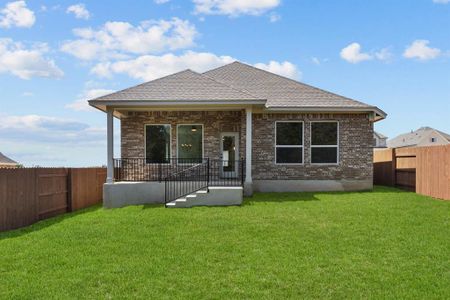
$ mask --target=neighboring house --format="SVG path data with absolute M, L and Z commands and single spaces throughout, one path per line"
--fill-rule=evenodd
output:
M 402 134 L 394 138 L 387 141 L 388 148 L 416 147 L 421 146 L 447 145 L 450 144 L 450 135 L 430 127 L 422 127 L 414 131 L 409 132 L 411 133 Z
M 203 204 L 241 204 L 243 193 L 251 196 L 252 192 L 363 190 L 372 189 L 373 165 L 373 123 L 384 118 L 386 114 L 378 108 L 307 85 L 239 62 L 235 62 L 203 73 L 187 70 L 88 101 L 90 105 L 107 113 L 107 182 L 104 187 L 104 206 L 115 207 L 131 204 L 165 202 L 169 207 L 188 206 Z M 113 159 L 113 116 L 121 120 L 121 158 Z
M 377 148 L 386 148 L 387 146 L 387 137 L 378 132 L 374 131 L 374 147 Z
M 17 162 L 9 158 L 0 152 L 0 168 L 16 168 L 20 165 Z

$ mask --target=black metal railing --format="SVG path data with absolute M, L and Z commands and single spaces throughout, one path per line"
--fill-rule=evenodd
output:
M 156 162 L 143 158 L 122 158 L 120 159 L 114 159 L 114 175 L 115 181 L 157 181 L 162 182 L 167 176 L 182 171 L 195 165 L 203 162 L 203 159 L 198 159 L 176 158 L 168 159 L 162 162 Z
M 163 162 L 155 162 L 142 158 L 122 158 L 120 159 L 114 159 L 114 177 L 115 181 L 153 181 L 164 182 L 165 186 L 165 203 L 167 203 L 202 189 L 207 189 L 211 186 L 243 186 L 245 175 L 245 160 L 227 160 L 203 158 L 199 159 L 198 158 L 192 159 L 176 158 L 168 159 Z
M 219 186 L 239 186 L 243 185 L 245 174 L 245 159 L 235 160 L 208 159 L 204 158 L 200 159 L 196 158 L 194 159 L 176 158 L 168 159 L 164 162 L 151 162 L 144 158 L 122 158 L 114 160 L 114 177 L 115 181 L 155 181 L 162 182 L 169 176 L 183 171 L 192 167 L 209 161 L 208 174 L 208 178 L 210 185 Z
M 209 159 L 205 159 L 200 163 L 194 164 L 194 165 L 175 173 L 169 175 L 164 179 L 165 187 L 165 205 L 170 202 L 200 190 L 204 189 L 208 189 L 209 181 Z
M 209 166 L 210 164 L 209 170 L 210 186 L 243 186 L 245 177 L 245 159 L 235 160 L 217 160 L 209 160 Z

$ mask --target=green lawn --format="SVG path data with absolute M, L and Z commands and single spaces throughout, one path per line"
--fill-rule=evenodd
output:
M 377 187 L 373 192 L 351 193 L 307 193 L 257 194 L 240 207 L 200 207 L 188 209 L 166 209 L 161 206 L 139 206 L 108 210 L 98 207 L 44 221 L 24 229 L 0 234 L 0 298 L 34 299 L 39 298 L 209 298 L 264 298 L 269 299 L 292 298 L 450 298 L 450 203 L 390 188 Z

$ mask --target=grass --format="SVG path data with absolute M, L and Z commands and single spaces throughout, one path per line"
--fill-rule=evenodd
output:
M 450 298 L 450 203 L 391 188 L 378 187 L 372 192 L 350 193 L 307 193 L 257 194 L 240 207 L 200 207 L 189 209 L 166 209 L 161 206 L 139 206 L 108 210 L 97 207 L 40 222 L 27 228 L 0 234 L 0 298 L 34 299 L 63 298 L 206 298 L 210 299 L 229 298 L 410 298 L 439 299 Z

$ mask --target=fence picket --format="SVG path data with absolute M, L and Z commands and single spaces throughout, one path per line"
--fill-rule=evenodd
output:
M 399 186 L 405 187 L 413 190 L 420 194 L 429 196 L 441 199 L 450 200 L 450 144 L 443 146 L 436 146 L 390 149 L 378 150 L 374 152 L 374 184 L 380 185 Z M 388 171 L 390 167 L 393 171 Z
M 0 231 L 14 229 L 29 225 L 41 219 L 46 219 L 46 218 L 93 205 L 102 201 L 102 186 L 106 179 L 106 170 L 102 168 L 19 168 L 15 169 L 0 169 Z

